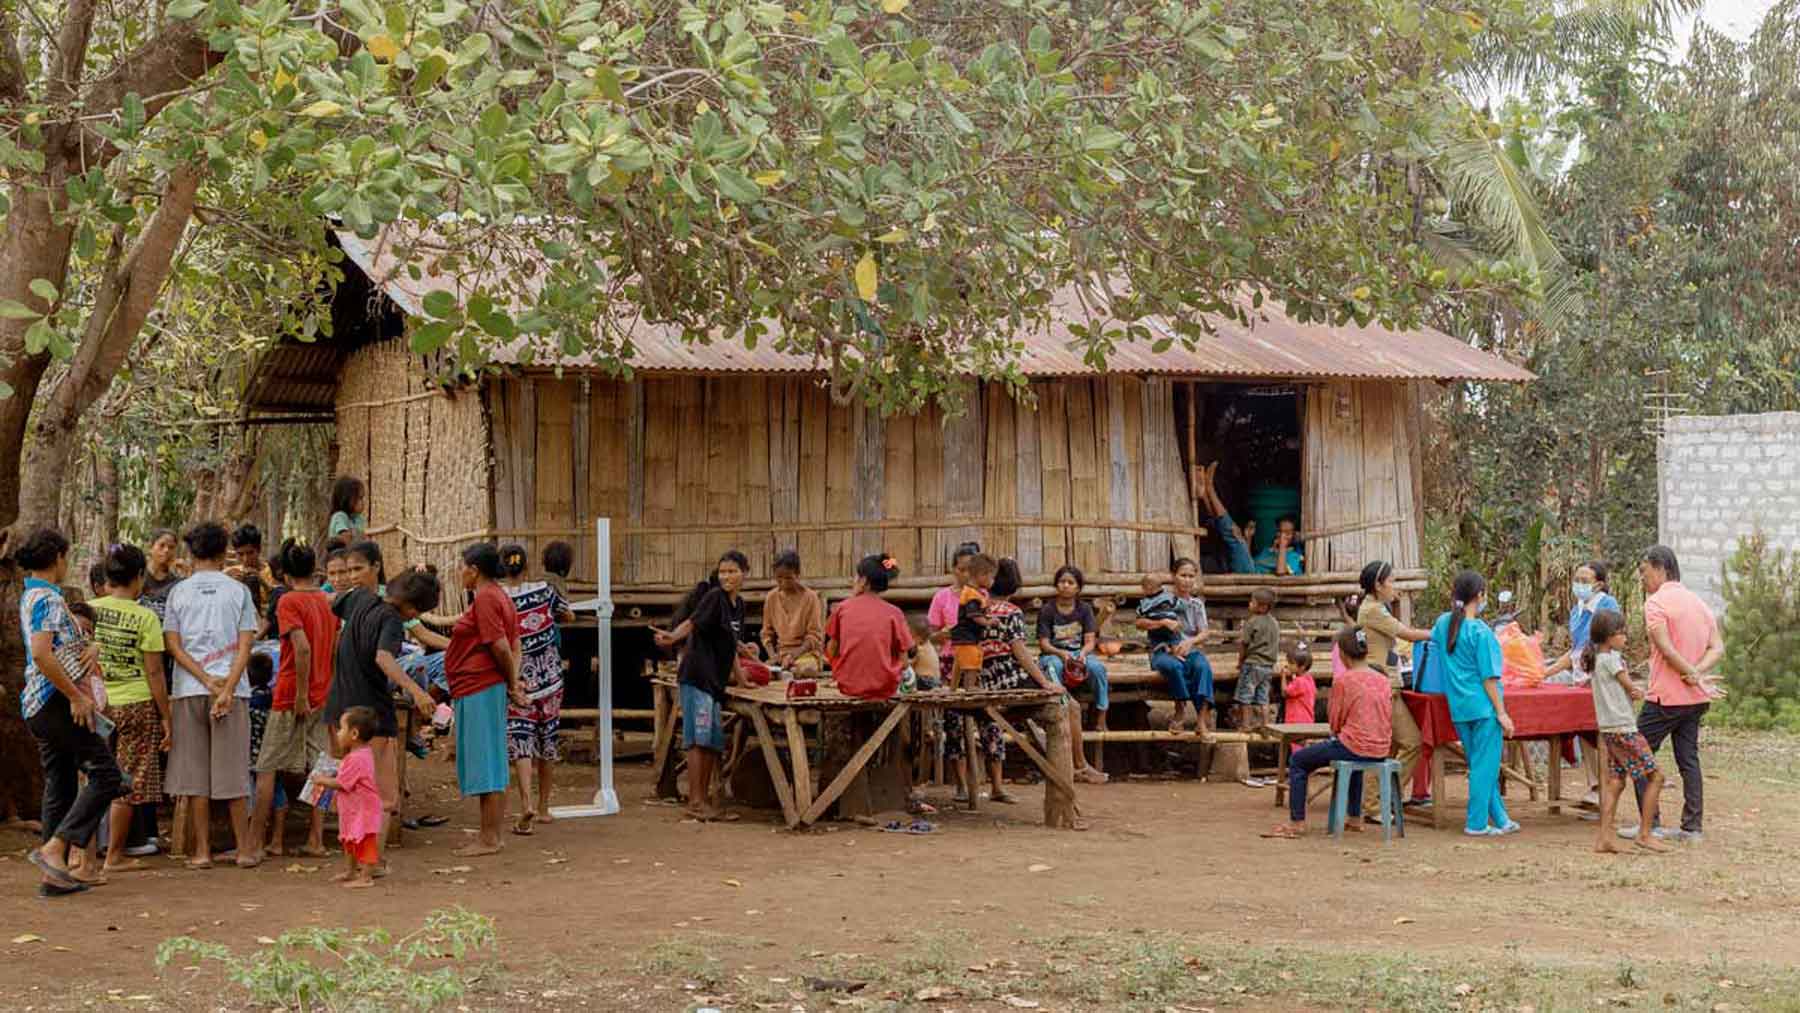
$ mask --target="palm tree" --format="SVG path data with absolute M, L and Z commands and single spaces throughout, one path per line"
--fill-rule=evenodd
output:
M 1579 307 L 1579 290 L 1572 271 L 1549 232 L 1538 204 L 1534 186 L 1542 182 L 1531 164 L 1495 130 L 1483 96 L 1517 91 L 1530 85 L 1566 76 L 1599 60 L 1630 59 L 1671 42 L 1676 26 L 1702 8 L 1704 0 L 1553 0 L 1552 47 L 1509 47 L 1504 39 L 1490 38 L 1476 49 L 1460 81 L 1467 115 L 1466 133 L 1440 153 L 1435 168 L 1457 221 L 1427 238 L 1437 255 L 1452 262 L 1467 261 L 1474 249 L 1519 261 L 1537 275 L 1541 288 L 1534 314 L 1545 326 L 1556 327 Z

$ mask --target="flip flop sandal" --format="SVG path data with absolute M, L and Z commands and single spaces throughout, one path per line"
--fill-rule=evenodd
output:
M 450 821 L 449 817 L 438 815 L 426 815 L 418 818 L 416 822 L 422 827 L 427 828 L 433 828 L 447 825 Z
M 91 888 L 87 884 L 79 883 L 71 886 L 58 883 L 40 883 L 38 889 L 39 897 L 48 898 L 67 896 L 85 892 Z
M 1018 797 L 1011 794 L 1002 792 L 990 796 L 989 801 L 1000 804 L 1015 805 L 1020 803 Z
M 1287 827 L 1275 827 L 1260 834 L 1260 838 L 1269 839 L 1298 840 L 1301 834 Z
M 29 861 L 44 875 L 48 877 L 58 885 L 64 887 L 78 887 L 85 889 L 85 885 L 67 869 L 60 869 L 48 862 L 35 847 L 28 854 Z

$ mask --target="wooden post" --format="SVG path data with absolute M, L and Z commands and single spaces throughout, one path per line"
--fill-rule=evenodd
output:
M 1072 754 L 1068 734 L 1066 709 L 1059 700 L 1045 705 L 1040 710 L 1040 720 L 1045 730 L 1048 760 L 1056 775 L 1045 778 L 1044 825 L 1051 828 L 1075 829 L 1077 812 L 1075 795 L 1071 787 L 1074 775 Z
M 779 800 L 787 826 L 792 829 L 800 823 L 801 811 L 795 805 L 789 786 L 788 776 L 782 765 L 774 744 L 770 726 L 760 706 L 755 704 L 746 704 L 741 707 L 741 713 L 748 714 L 754 726 L 760 749 L 769 772 L 772 784 Z
M 817 797 L 801 816 L 800 822 L 807 824 L 815 822 L 837 799 L 849 785 L 851 781 L 861 773 L 870 759 L 909 712 L 910 704 L 900 701 L 888 714 L 886 718 L 869 739 L 862 745 L 833 780 Z
M 797 710 L 792 706 L 781 708 L 787 734 L 787 742 L 794 779 L 796 806 L 803 813 L 811 808 L 814 792 L 806 739 L 800 724 Z
M 979 809 L 979 786 L 984 773 L 985 758 L 980 753 L 979 737 L 973 715 L 962 714 L 956 717 L 961 727 L 961 732 L 964 737 L 964 757 L 965 767 L 964 776 L 968 810 L 975 811 Z

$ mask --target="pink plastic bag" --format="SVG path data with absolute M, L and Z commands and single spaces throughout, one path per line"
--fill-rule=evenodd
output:
M 1526 636 L 1516 621 L 1502 627 L 1497 633 L 1503 657 L 1502 684 L 1532 687 L 1540 685 L 1544 680 L 1546 667 L 1541 642 L 1541 634 Z

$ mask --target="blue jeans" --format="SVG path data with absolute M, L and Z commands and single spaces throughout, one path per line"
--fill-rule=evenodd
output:
M 1292 755 L 1288 764 L 1290 815 L 1292 823 L 1304 822 L 1307 799 L 1307 783 L 1311 773 L 1338 761 L 1352 761 L 1375 762 L 1383 758 L 1365 757 L 1350 751 L 1336 736 L 1303 748 Z M 1351 775 L 1346 812 L 1351 819 L 1362 813 L 1363 774 L 1359 771 Z
M 436 689 L 448 694 L 447 678 L 444 669 L 445 652 L 407 654 L 399 658 L 397 663 L 403 672 L 428 693 Z
M 1203 650 L 1194 649 L 1183 660 L 1167 650 L 1156 651 L 1151 656 L 1151 666 L 1166 682 L 1174 700 L 1210 704 L 1213 697 L 1214 672 Z
M 1491 716 L 1472 721 L 1454 723 L 1468 760 L 1470 796 L 1466 812 L 1465 829 L 1478 833 L 1488 828 L 1501 829 L 1510 825 L 1512 821 L 1504 806 L 1499 790 L 1500 771 L 1504 739 L 1503 731 L 1497 719 Z
M 1252 574 L 1257 572 L 1249 547 L 1238 535 L 1236 526 L 1228 512 L 1212 520 L 1212 524 L 1221 535 L 1229 555 L 1229 564 L 1231 572 L 1237 574 Z
M 1109 687 L 1107 670 L 1099 658 L 1092 655 L 1082 655 L 1077 653 L 1074 659 L 1084 667 L 1087 674 L 1087 685 L 1092 687 L 1095 709 L 1103 712 L 1109 709 Z M 1053 655 L 1040 655 L 1039 666 L 1046 677 L 1067 688 L 1062 678 L 1064 663 L 1060 657 Z

